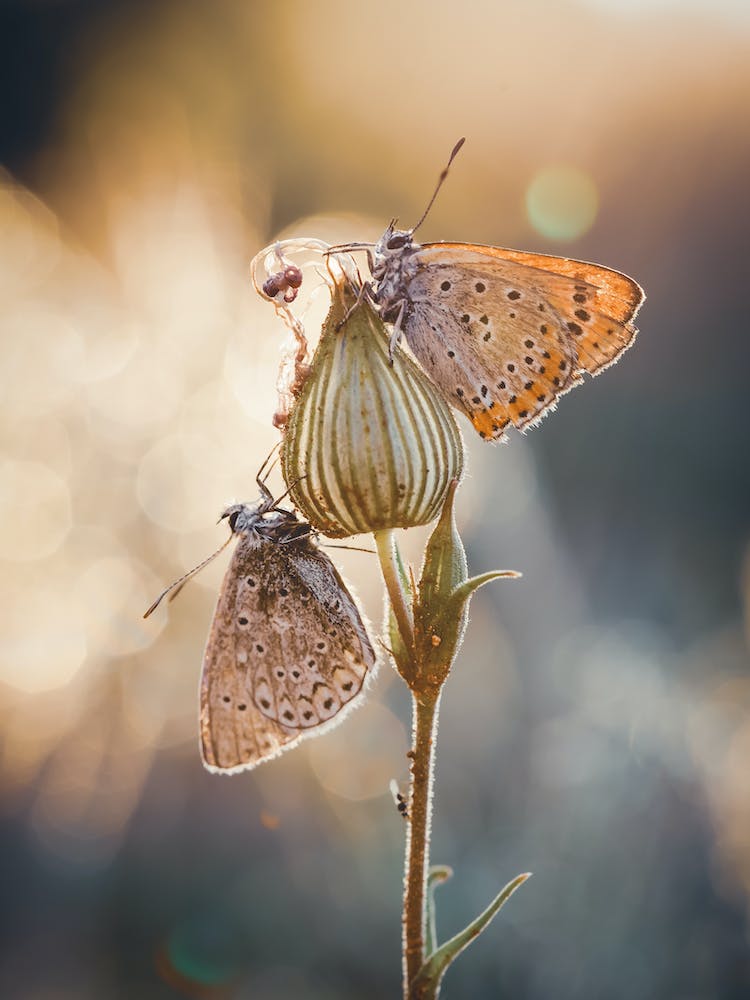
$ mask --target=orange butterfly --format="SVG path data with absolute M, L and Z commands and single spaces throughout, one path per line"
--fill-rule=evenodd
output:
M 552 256 L 464 243 L 415 244 L 413 236 L 426 217 L 464 139 L 458 141 L 422 218 L 411 230 L 396 230 L 394 219 L 376 244 L 353 243 L 332 248 L 333 253 L 366 249 L 373 281 L 362 289 L 378 307 L 384 320 L 393 324 L 392 346 L 403 334 L 411 350 L 450 404 L 466 414 L 483 439 L 502 439 L 508 423 L 522 430 L 535 424 L 556 405 L 558 398 L 581 381 L 583 371 L 593 375 L 612 364 L 633 343 L 637 329 L 631 324 L 645 297 L 642 287 L 626 275 L 598 265 Z

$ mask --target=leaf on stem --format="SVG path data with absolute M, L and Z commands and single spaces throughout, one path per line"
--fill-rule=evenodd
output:
M 454 500 L 458 483 L 455 479 L 449 487 L 441 516 L 427 544 L 415 612 L 415 636 L 420 656 L 420 675 L 417 683 L 427 685 L 442 684 L 446 678 L 461 642 L 466 625 L 470 598 L 478 588 L 495 579 L 517 577 L 521 575 L 511 571 L 493 571 L 469 579 L 465 551 L 456 527 L 454 515 Z
M 465 948 L 482 933 L 502 907 L 518 888 L 531 877 L 531 873 L 523 873 L 508 883 L 485 910 L 463 930 L 447 941 L 428 956 L 410 987 L 411 995 L 417 997 L 436 997 L 441 979 L 448 967 Z
M 434 893 L 436 888 L 453 876 L 453 870 L 448 866 L 432 866 L 429 870 L 426 899 L 425 942 L 425 953 L 430 956 L 435 950 L 437 946 L 436 919 L 436 911 Z
M 439 616 L 448 620 L 464 620 L 467 614 L 469 602 L 475 591 L 486 584 L 498 579 L 519 579 L 523 574 L 509 570 L 486 572 L 466 580 L 452 592 L 444 602 Z

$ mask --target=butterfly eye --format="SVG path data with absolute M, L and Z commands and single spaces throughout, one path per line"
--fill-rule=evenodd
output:
M 237 520 L 239 516 L 240 511 L 234 511 L 228 516 L 228 521 L 231 531 L 234 532 L 236 527 Z
M 393 250 L 402 248 L 406 244 L 408 236 L 404 235 L 397 235 L 389 238 L 387 245 L 387 249 Z

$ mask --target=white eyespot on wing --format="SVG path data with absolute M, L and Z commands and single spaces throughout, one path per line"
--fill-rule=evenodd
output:
M 299 695 L 297 701 L 299 725 L 300 729 L 315 728 L 321 724 L 321 720 L 319 715 L 312 700 L 304 695 Z
M 360 689 L 368 673 L 375 665 L 376 657 L 364 623 L 354 598 L 327 555 L 318 549 L 310 547 L 295 567 L 300 576 L 300 582 L 314 597 L 309 603 L 315 624 L 314 628 L 315 634 L 311 655 L 321 657 L 323 677 L 329 682 L 337 668 L 346 667 L 353 672 L 358 682 L 354 694 Z
M 295 548 L 277 548 L 267 566 L 275 562 L 281 563 L 270 570 L 274 585 L 267 587 L 266 607 L 280 650 L 262 664 L 257 659 L 248 677 L 256 705 L 265 715 L 288 728 L 312 729 L 331 720 L 361 692 L 369 669 L 374 665 L 375 656 L 356 604 L 327 556 L 311 545 Z
M 240 539 L 222 588 L 206 650 L 201 691 L 201 724 L 203 759 L 207 769 L 228 774 L 253 767 L 282 753 L 304 738 L 324 732 L 344 716 L 348 705 L 355 704 L 369 670 L 375 665 L 375 655 L 357 606 L 328 557 L 311 545 L 286 547 L 268 538 L 260 545 Z
M 355 663 L 352 659 L 351 663 L 335 665 L 331 675 L 331 683 L 340 701 L 344 704 L 351 700 L 359 692 L 365 679 L 366 669 L 361 661 Z
M 325 683 L 319 682 L 314 687 L 312 699 L 316 711 L 321 721 L 326 721 L 333 718 L 340 711 L 343 706 L 335 691 Z
M 258 710 L 267 718 L 278 721 L 280 717 L 280 710 L 274 690 L 271 684 L 268 671 L 261 667 L 257 667 L 254 672 L 252 680 L 252 686 L 248 685 L 248 690 Z
M 263 552 L 251 546 L 241 537 L 224 579 L 205 650 L 201 684 L 201 703 L 200 722 L 202 759 L 208 770 L 228 774 L 252 768 L 292 747 L 300 738 L 299 730 L 286 727 L 260 710 L 254 698 L 271 703 L 272 690 L 266 664 L 256 647 L 261 642 L 265 653 L 273 654 L 275 645 L 280 655 L 281 644 L 273 630 L 268 628 L 259 606 L 267 585 Z M 257 679 L 265 673 L 267 679 L 258 688 Z M 254 582 L 252 586 L 242 584 L 249 578 Z
M 297 712 L 299 699 L 295 697 L 294 701 L 286 691 L 282 690 L 279 694 L 277 702 L 278 721 L 283 725 L 296 729 L 300 728 L 300 723 Z

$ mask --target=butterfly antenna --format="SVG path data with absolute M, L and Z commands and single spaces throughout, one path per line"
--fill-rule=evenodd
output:
M 171 584 L 164 590 L 143 615 L 144 619 L 149 617 L 155 610 L 167 595 L 171 593 L 170 601 L 174 599 L 188 581 L 190 579 L 204 568 L 224 550 L 230 542 L 234 536 L 230 534 L 229 538 L 211 555 L 195 567 Z
M 461 137 L 455 145 L 450 155 L 449 159 L 438 180 L 436 187 L 430 200 L 423 214 L 419 220 L 410 231 L 410 234 L 414 234 L 422 224 L 426 218 L 448 174 L 451 165 L 456 156 L 465 142 L 465 137 Z

